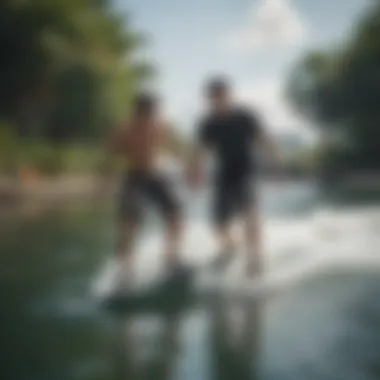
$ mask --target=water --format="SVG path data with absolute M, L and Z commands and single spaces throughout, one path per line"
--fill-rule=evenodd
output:
M 261 192 L 267 244 L 266 257 L 267 278 L 274 286 L 275 292 L 267 299 L 247 304 L 203 305 L 171 316 L 149 315 L 113 315 L 99 308 L 91 294 L 92 285 L 98 282 L 111 253 L 114 239 L 112 211 L 107 205 L 75 204 L 50 210 L 27 209 L 2 215 L 0 231 L 0 313 L 1 378 L 15 380 L 193 379 L 335 379 L 375 379 L 380 377 L 380 302 L 377 295 L 380 283 L 378 249 L 380 226 L 380 210 L 374 204 L 333 207 L 324 203 L 313 184 L 287 184 L 280 187 L 264 185 Z M 200 262 L 212 254 L 215 244 L 206 223 L 207 194 L 201 194 L 198 199 L 187 199 L 189 219 L 184 254 L 189 261 Z M 160 224 L 154 219 L 146 227 L 139 245 L 137 265 L 141 279 L 151 277 L 160 270 Z

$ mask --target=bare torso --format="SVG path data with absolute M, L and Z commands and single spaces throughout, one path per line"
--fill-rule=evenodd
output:
M 112 147 L 114 151 L 125 157 L 128 163 L 129 170 L 154 171 L 158 159 L 158 155 L 163 143 L 165 129 L 161 122 L 140 123 L 132 121 L 116 133 L 113 139 Z

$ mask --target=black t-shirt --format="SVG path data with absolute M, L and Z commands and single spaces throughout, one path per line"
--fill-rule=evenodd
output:
M 203 119 L 199 128 L 199 138 L 202 144 L 210 148 L 217 154 L 218 174 L 219 178 L 232 180 L 250 175 L 255 167 L 254 163 L 254 143 L 261 129 L 261 124 L 257 117 L 251 112 L 244 109 L 234 109 L 223 115 L 212 114 Z

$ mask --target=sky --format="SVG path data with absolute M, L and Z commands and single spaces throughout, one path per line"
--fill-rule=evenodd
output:
M 330 47 L 340 43 L 347 37 L 370 0 L 116 0 L 116 6 L 121 11 L 130 13 L 133 27 L 142 30 L 150 37 L 150 43 L 143 53 L 144 57 L 154 62 L 158 69 L 159 74 L 156 85 L 163 97 L 168 115 L 175 120 L 183 131 L 190 132 L 203 108 L 202 86 L 206 78 L 211 75 L 220 74 L 228 75 L 233 81 L 237 99 L 255 109 L 268 127 L 275 133 L 296 135 L 310 137 L 310 123 L 295 113 L 284 94 L 284 88 L 289 70 L 304 53 L 312 49 Z

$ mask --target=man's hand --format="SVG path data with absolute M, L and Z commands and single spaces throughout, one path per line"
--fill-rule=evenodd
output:
M 194 147 L 189 166 L 187 173 L 187 178 L 188 186 L 193 190 L 197 190 L 203 185 L 204 179 L 203 166 L 206 152 L 204 148 L 200 145 L 196 144 L 196 146 Z
M 259 136 L 259 142 L 263 150 L 270 161 L 271 171 L 276 182 L 280 182 L 282 180 L 284 172 L 283 169 L 283 165 L 282 161 L 280 157 L 279 148 L 271 136 L 263 132 Z

